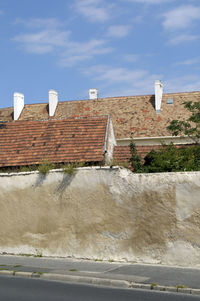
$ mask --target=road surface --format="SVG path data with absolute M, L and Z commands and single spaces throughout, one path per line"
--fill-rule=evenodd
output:
M 142 290 L 123 289 L 99 287 L 85 285 L 73 284 L 52 281 L 47 281 L 36 279 L 18 278 L 16 277 L 0 276 L 0 300 L 3 301 L 42 301 L 46 300 L 51 301 L 117 301 L 164 301 L 194 301 L 200 300 L 200 296 L 196 296 L 174 293 L 146 291 Z

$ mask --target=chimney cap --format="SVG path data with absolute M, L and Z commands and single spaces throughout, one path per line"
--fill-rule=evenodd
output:
M 24 94 L 18 92 L 14 92 L 13 96 L 14 106 L 14 120 L 18 120 L 22 111 L 24 107 Z
M 162 100 L 163 92 L 163 85 L 161 81 L 159 80 L 155 80 L 155 109 L 157 113 L 160 113 L 161 111 Z
M 50 117 L 54 116 L 57 106 L 58 102 L 58 92 L 56 90 L 50 89 L 49 92 L 49 115 Z
M 49 93 L 54 94 L 54 93 L 57 94 L 59 93 L 56 91 L 57 90 L 51 89 L 50 88 Z
M 89 98 L 92 100 L 98 99 L 98 89 L 94 88 L 90 88 L 89 91 Z
M 163 85 L 161 81 L 162 80 L 155 80 L 155 84 Z
M 14 95 L 15 96 L 19 96 L 24 97 L 24 94 L 19 92 L 14 92 L 13 96 Z

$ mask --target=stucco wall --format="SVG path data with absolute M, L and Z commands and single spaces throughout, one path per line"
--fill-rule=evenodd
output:
M 53 171 L 44 176 L 36 172 L 16 174 L 0 174 L 0 252 L 15 253 L 15 254 L 26 253 L 39 254 L 51 256 L 72 256 L 82 258 L 125 260 L 139 262 L 185 265 L 185 266 L 200 265 L 200 172 L 180 173 L 145 174 L 134 174 L 125 169 L 95 168 L 81 168 L 73 176 L 57 171 Z

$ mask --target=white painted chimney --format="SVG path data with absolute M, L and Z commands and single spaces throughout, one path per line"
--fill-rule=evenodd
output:
M 24 95 L 20 93 L 16 92 L 14 94 L 14 120 L 18 120 L 22 111 L 24 107 Z
M 155 83 L 155 109 L 158 114 L 161 110 L 162 99 L 163 91 L 163 85 L 160 80 L 156 80 Z
M 49 90 L 49 116 L 54 116 L 58 102 L 58 95 L 57 91 L 53 90 Z
M 89 99 L 92 100 L 97 100 L 98 98 L 98 90 L 96 89 L 89 89 Z

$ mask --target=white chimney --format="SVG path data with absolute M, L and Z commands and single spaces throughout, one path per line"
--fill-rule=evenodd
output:
M 58 95 L 57 91 L 53 90 L 49 90 L 49 116 L 54 116 L 55 112 L 58 102 Z
M 16 92 L 14 94 L 14 120 L 18 120 L 22 111 L 24 107 L 24 95 L 20 93 Z
M 89 89 L 89 99 L 92 100 L 97 100 L 98 98 L 98 90 L 96 89 Z
M 155 108 L 157 113 L 159 113 L 161 110 L 162 99 L 163 91 L 163 85 L 160 80 L 156 80 L 155 83 Z

